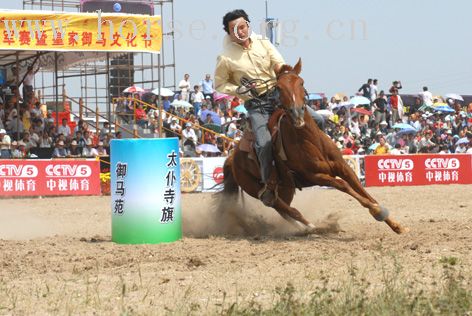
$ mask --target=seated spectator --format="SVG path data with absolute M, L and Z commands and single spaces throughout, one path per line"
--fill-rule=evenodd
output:
M 68 123 L 67 119 L 64 118 L 62 121 L 62 123 L 58 128 L 58 133 L 62 134 L 67 138 L 71 137 L 71 131 L 69 126 Z
M 17 141 L 13 141 L 11 144 L 11 158 L 14 159 L 18 159 L 23 158 L 22 153 L 18 148 L 18 143 Z
M 98 156 L 98 153 L 96 148 L 93 148 L 93 143 L 91 139 L 88 139 L 86 143 L 86 147 L 84 149 L 83 147 L 82 155 L 83 157 L 92 158 Z
M 396 143 L 394 147 L 390 152 L 390 154 L 395 155 L 399 155 L 404 154 L 406 153 L 402 150 L 401 149 L 401 145 L 400 143 Z
M 349 141 L 348 141 L 344 149 L 341 151 L 342 155 L 354 155 L 354 151 L 352 150 L 352 146 L 353 146 L 351 142 Z
M 68 157 L 72 158 L 76 158 L 81 157 L 82 153 L 82 148 L 79 147 L 77 142 L 74 138 L 74 140 L 72 140 L 68 154 Z
M 52 139 L 46 131 L 43 131 L 41 134 L 41 136 L 39 142 L 39 148 L 51 148 L 52 146 L 53 141 Z
M 64 158 L 68 156 L 68 152 L 64 145 L 64 141 L 62 140 L 60 140 L 57 142 L 52 155 L 53 158 Z
M 20 158 L 18 159 L 27 158 L 29 155 L 29 153 L 24 142 L 20 140 L 17 144 L 17 147 L 14 154 L 15 156 L 15 158 Z
M 96 151 L 97 151 L 97 156 L 108 156 L 108 154 L 105 148 L 104 149 L 104 144 L 101 140 L 98 144 Z
M 182 128 L 178 122 L 176 118 L 172 118 L 171 120 L 171 124 L 170 124 L 169 128 L 171 131 L 170 137 L 176 137 L 180 138 L 180 135 L 182 131 Z
M 186 126 L 184 130 L 182 132 L 182 140 L 184 144 L 187 140 L 188 140 L 192 141 L 196 146 L 197 142 L 197 137 L 195 132 L 193 128 L 191 123 L 187 122 L 185 126 Z
M 8 159 L 11 158 L 11 153 L 10 149 L 11 145 L 11 140 L 10 136 L 6 133 L 5 129 L 0 129 L 0 158 L 4 159 Z

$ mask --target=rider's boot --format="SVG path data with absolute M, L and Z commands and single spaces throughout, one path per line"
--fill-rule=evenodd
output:
M 259 191 L 258 196 L 258 197 L 263 203 L 265 205 L 269 207 L 273 207 L 278 197 L 277 196 L 277 179 L 276 168 L 272 166 L 269 180 L 265 183 L 263 188 Z

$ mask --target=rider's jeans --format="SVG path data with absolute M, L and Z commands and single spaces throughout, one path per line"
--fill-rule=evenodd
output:
M 255 149 L 260 165 L 262 182 L 266 184 L 269 178 L 273 161 L 271 137 L 268 127 L 268 122 L 271 114 L 273 113 L 274 109 L 273 105 L 262 101 L 260 107 L 249 107 L 248 112 L 249 119 L 251 123 L 252 129 L 255 135 Z

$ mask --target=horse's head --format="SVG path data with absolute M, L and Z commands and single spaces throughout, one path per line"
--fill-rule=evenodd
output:
M 305 104 L 305 95 L 304 80 L 299 75 L 301 71 L 301 59 L 299 59 L 297 63 L 293 68 L 288 65 L 282 65 L 277 74 L 277 86 L 280 96 L 280 104 L 285 111 L 289 114 L 296 128 L 302 128 L 305 124 L 304 118 Z

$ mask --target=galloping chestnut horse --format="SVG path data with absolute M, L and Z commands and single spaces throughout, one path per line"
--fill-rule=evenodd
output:
M 280 97 L 280 104 L 278 129 L 282 142 L 273 142 L 274 158 L 278 176 L 278 185 L 276 191 L 277 198 L 273 207 L 282 217 L 290 222 L 302 223 L 305 230 L 313 233 L 315 227 L 295 208 L 290 206 L 294 196 L 296 188 L 309 187 L 317 185 L 333 187 L 352 196 L 362 205 L 367 208 L 373 217 L 379 221 L 384 221 L 399 235 L 407 230 L 393 219 L 386 208 L 380 206 L 377 201 L 366 192 L 354 172 L 344 160 L 341 153 L 332 140 L 323 132 L 319 128 L 305 108 L 305 96 L 304 81 L 299 75 L 301 71 L 301 59 L 294 67 L 283 65 L 277 75 L 276 87 L 279 91 Z M 241 143 L 226 160 L 224 167 L 224 194 L 237 195 L 239 187 L 255 199 L 263 186 L 260 181 L 260 174 L 257 161 L 246 151 L 241 148 Z M 286 158 L 278 155 L 282 145 Z M 274 125 L 274 113 L 269 124 L 269 128 Z

